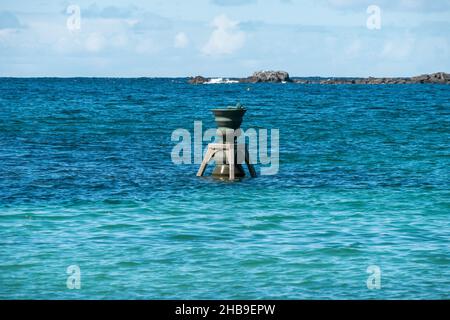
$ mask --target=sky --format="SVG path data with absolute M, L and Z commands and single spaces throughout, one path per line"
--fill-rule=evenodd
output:
M 286 70 L 293 76 L 356 76 L 410 76 L 441 71 L 450 72 L 450 0 L 189 0 L 87 0 L 57 1 L 0 0 L 0 76 L 23 77 L 75 77 L 182 77 L 200 75 L 211 77 L 240 77 L 247 76 L 258 70 Z

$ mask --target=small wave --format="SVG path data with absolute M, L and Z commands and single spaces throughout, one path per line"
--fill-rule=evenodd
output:
M 228 84 L 239 83 L 239 81 L 238 80 L 234 80 L 221 78 L 213 78 L 204 83 L 207 84 Z

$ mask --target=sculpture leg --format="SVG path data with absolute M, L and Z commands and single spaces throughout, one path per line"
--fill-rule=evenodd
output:
M 206 169 L 208 163 L 211 159 L 214 153 L 211 147 L 209 146 L 208 145 L 208 149 L 205 156 L 197 173 L 198 178 L 199 177 L 203 175 Z
M 249 153 L 247 146 L 245 148 L 245 161 L 247 165 L 249 171 L 252 178 L 255 178 L 257 176 L 253 165 L 250 160 Z
M 234 158 L 235 154 L 234 149 L 234 144 L 230 144 L 228 147 L 228 154 L 229 172 L 229 180 L 234 180 L 235 178 L 235 163 Z

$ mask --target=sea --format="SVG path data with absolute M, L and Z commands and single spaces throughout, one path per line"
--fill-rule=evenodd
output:
M 185 78 L 0 78 L 0 299 L 450 299 L 450 86 L 426 84 L 389 85 L 356 85 L 212 83 L 207 85 L 190 85 Z M 279 169 L 271 174 L 260 174 L 266 164 L 256 163 L 257 178 L 245 177 L 232 182 L 211 177 L 212 164 L 203 177 L 197 177 L 198 163 L 177 163 L 173 162 L 174 130 L 193 133 L 195 121 L 202 121 L 203 130 L 216 127 L 211 109 L 237 104 L 243 104 L 247 110 L 241 128 L 279 130 Z

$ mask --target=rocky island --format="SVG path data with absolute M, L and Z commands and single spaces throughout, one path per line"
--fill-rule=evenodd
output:
M 247 83 L 270 82 L 271 83 L 288 82 L 292 82 L 292 81 L 289 76 L 288 72 L 282 71 L 256 71 L 258 72 L 254 72 L 252 76 L 246 78 L 240 79 L 239 80 L 240 82 Z
M 290 82 L 304 84 L 450 84 L 450 73 L 440 72 L 410 77 L 388 77 L 378 78 L 374 77 L 362 78 L 305 78 L 297 77 L 294 79 L 290 78 L 289 73 L 285 71 L 257 71 L 250 76 L 245 78 L 234 78 L 224 80 L 224 83 L 285 83 Z M 188 82 L 193 84 L 222 83 L 214 79 L 197 76 L 189 78 Z
M 427 74 L 411 77 L 389 77 L 377 78 L 373 77 L 363 78 L 333 78 L 319 81 L 319 83 L 324 84 L 420 84 L 424 83 L 435 84 L 450 84 L 450 74 L 442 72 Z
M 236 78 L 228 79 L 228 81 L 232 81 L 242 83 L 255 83 L 264 82 L 275 83 L 290 82 L 294 82 L 290 78 L 288 72 L 282 71 L 258 71 L 253 73 L 253 75 L 245 78 Z M 189 78 L 188 82 L 192 84 L 197 84 L 212 83 L 213 79 L 200 76 Z

